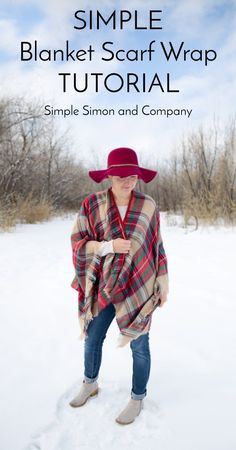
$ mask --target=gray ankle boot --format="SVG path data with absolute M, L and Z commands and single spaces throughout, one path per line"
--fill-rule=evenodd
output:
M 97 381 L 90 383 L 86 383 L 84 379 L 83 381 L 83 384 L 78 394 L 69 404 L 73 407 L 79 407 L 85 404 L 90 396 L 91 397 L 92 397 L 98 394 L 98 385 Z
M 143 400 L 135 400 L 131 398 L 125 408 L 116 419 L 116 422 L 123 425 L 128 424 L 134 422 L 135 418 L 140 414 L 141 410 L 143 407 Z

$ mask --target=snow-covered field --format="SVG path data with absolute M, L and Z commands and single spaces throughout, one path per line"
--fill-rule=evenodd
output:
M 70 236 L 74 216 L 55 219 L 47 223 L 32 225 L 20 225 L 12 232 L 0 233 L 1 375 L 0 391 L 1 405 L 1 448 L 5 450 L 74 450 L 87 449 L 184 450 L 236 450 L 235 421 L 236 389 L 236 298 L 235 279 L 236 232 L 231 229 L 200 228 L 197 232 L 186 232 L 184 228 L 167 225 L 162 214 L 162 233 L 169 264 L 171 290 L 168 301 L 163 307 L 156 310 L 153 317 L 150 339 L 152 362 L 147 396 L 144 401 L 144 409 L 133 424 L 122 426 L 115 422 L 115 418 L 127 403 L 130 394 L 132 367 L 130 347 L 117 348 L 118 327 L 114 318 L 104 343 L 103 358 L 99 379 L 100 393 L 81 408 L 71 408 L 68 403 L 78 390 L 83 379 L 83 341 L 79 340 L 79 331 L 77 317 L 77 294 L 70 286 L 74 274 L 71 257 Z

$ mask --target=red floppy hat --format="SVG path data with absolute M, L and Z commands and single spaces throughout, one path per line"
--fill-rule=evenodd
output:
M 107 169 L 93 171 L 89 171 L 89 175 L 94 181 L 98 183 L 102 181 L 103 179 L 108 178 L 108 175 L 114 175 L 124 177 L 131 175 L 138 175 L 138 178 L 140 178 L 146 183 L 150 182 L 156 175 L 157 171 L 152 170 L 143 168 L 139 166 L 136 152 L 132 148 L 121 147 L 113 150 L 109 153 L 107 161 Z

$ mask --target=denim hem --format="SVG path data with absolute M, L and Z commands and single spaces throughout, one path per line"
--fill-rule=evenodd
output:
M 90 378 L 84 375 L 84 379 L 86 383 L 92 383 L 96 381 L 97 381 L 98 377 L 98 376 L 94 378 Z
M 142 394 L 135 394 L 131 389 L 131 398 L 135 400 L 140 400 L 144 399 L 144 396 L 145 398 L 147 394 L 146 392 Z

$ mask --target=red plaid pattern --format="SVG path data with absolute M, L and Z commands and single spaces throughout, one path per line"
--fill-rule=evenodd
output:
M 83 333 L 86 337 L 88 324 L 108 303 L 112 302 L 116 310 L 116 318 L 121 334 L 133 339 L 150 330 L 152 313 L 157 307 L 156 297 L 160 291 L 160 285 L 157 277 L 166 276 L 168 281 L 167 266 L 167 260 L 160 231 L 160 214 L 156 203 L 149 195 L 133 190 L 129 202 L 124 220 L 121 219 L 111 188 L 92 194 L 85 198 L 78 213 L 71 237 L 75 275 L 71 286 L 78 291 L 78 311 Z M 94 251 L 94 241 L 110 240 L 111 239 L 122 238 L 131 240 L 131 248 L 129 254 L 110 253 L 104 257 L 97 255 Z

